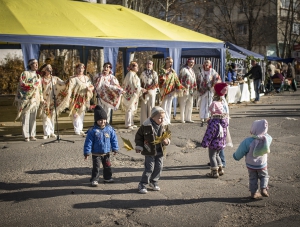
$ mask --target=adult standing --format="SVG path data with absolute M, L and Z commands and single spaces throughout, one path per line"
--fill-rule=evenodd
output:
M 67 96 L 65 100 L 58 109 L 60 110 L 65 109 L 62 107 L 68 107 L 70 111 L 70 115 L 72 115 L 72 119 L 74 130 L 76 135 L 86 135 L 83 131 L 83 124 L 86 108 L 89 108 L 90 104 L 90 100 L 93 96 L 94 87 L 90 78 L 84 74 L 85 67 L 83 63 L 79 63 L 75 66 L 76 74 L 69 79 L 67 91 Z
M 251 75 L 251 80 L 252 78 L 254 82 L 255 98 L 254 103 L 259 102 L 260 98 L 260 89 L 262 78 L 262 71 L 261 66 L 255 61 L 257 60 L 251 60 L 251 63 L 252 67 L 249 72 L 244 75 L 244 77 Z
M 129 66 L 129 71 L 123 81 L 123 88 L 125 91 L 122 101 L 122 108 L 125 112 L 125 127 L 128 129 L 132 129 L 137 127 L 134 123 L 134 115 L 137 111 L 139 98 L 140 97 L 142 93 L 146 92 L 146 89 L 141 88 L 141 83 L 139 78 L 137 74 L 138 70 L 138 66 L 137 62 L 132 61 Z
M 199 107 L 199 113 L 201 122 L 201 126 L 202 128 L 205 122 L 206 124 L 208 120 L 210 115 L 209 111 L 209 107 L 212 102 L 213 96 L 214 95 L 213 88 L 214 84 L 219 80 L 219 76 L 217 72 L 212 68 L 210 60 L 205 60 L 203 66 L 203 68 L 201 69 L 199 74 L 196 79 L 197 81 L 197 90 L 198 88 L 200 102 Z
M 159 85 L 161 96 L 162 102 L 161 106 L 165 111 L 165 124 L 171 124 L 171 113 L 172 101 L 175 96 L 182 96 L 183 90 L 183 86 L 181 85 L 177 75 L 175 71 L 172 67 L 173 63 L 173 59 L 171 57 L 167 57 L 165 60 L 165 64 L 163 68 L 160 69 L 159 74 Z
M 183 123 L 187 122 L 191 123 L 195 122 L 190 118 L 192 117 L 193 101 L 193 96 L 194 94 L 197 90 L 197 86 L 195 73 L 193 69 L 193 67 L 195 63 L 194 58 L 189 58 L 186 63 L 185 67 L 182 68 L 179 75 L 179 78 L 181 85 L 185 87 L 185 89 L 182 97 L 179 97 L 180 113 L 181 118 L 181 122 Z
M 276 67 L 271 63 L 273 62 L 269 61 L 267 67 L 267 71 L 269 75 L 268 75 L 270 79 L 275 73 L 275 71 Z
M 295 79 L 295 70 L 290 62 L 289 64 L 288 62 L 288 65 L 286 79 L 288 79 L 289 83 L 289 84 L 294 91 L 298 90 L 297 89 L 297 87 Z
M 15 102 L 17 103 L 18 108 L 18 112 L 16 120 L 22 117 L 22 133 L 24 137 L 26 142 L 31 141 L 36 141 L 36 119 L 37 111 L 40 105 L 40 104 L 44 102 L 42 92 L 41 78 L 36 72 L 38 69 L 38 61 L 35 59 L 30 59 L 28 62 L 27 71 L 22 72 L 19 81 L 17 88 L 17 93 L 15 98 Z
M 44 134 L 43 138 L 46 139 L 51 137 L 55 137 L 56 139 L 55 130 L 55 105 L 53 104 L 56 104 L 56 108 L 62 101 L 63 96 L 60 95 L 63 90 L 64 90 L 66 86 L 64 81 L 57 77 L 52 75 L 52 66 L 49 64 L 44 64 L 41 68 L 41 73 L 43 74 L 42 81 L 43 94 L 44 104 L 42 110 L 43 128 Z M 57 100 L 54 100 L 54 94 L 55 95 L 55 99 Z
M 142 97 L 141 105 L 141 109 L 140 124 L 142 125 L 145 120 L 150 117 L 151 117 L 151 111 L 155 104 L 156 95 L 156 91 L 158 87 L 158 77 L 157 72 L 153 70 L 153 62 L 149 60 L 146 63 L 146 68 L 142 73 L 140 77 L 142 89 L 143 88 L 147 90 L 141 97 Z
M 103 71 L 95 76 L 93 80 L 94 80 L 95 88 L 97 95 L 97 99 L 98 105 L 100 105 L 104 110 L 107 114 L 107 121 L 109 124 L 111 117 L 111 110 L 117 110 L 119 107 L 121 100 L 122 95 L 124 91 L 123 90 L 123 89 L 120 85 L 118 80 L 113 74 L 112 69 L 112 65 L 110 62 L 106 62 L 103 66 Z

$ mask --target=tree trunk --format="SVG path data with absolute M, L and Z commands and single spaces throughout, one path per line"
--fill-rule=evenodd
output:
M 286 50 L 287 42 L 288 34 L 289 22 L 291 7 L 291 2 L 290 2 L 288 11 L 286 19 L 285 31 L 284 36 L 284 40 L 282 52 L 281 57 L 284 58 L 285 58 L 286 54 Z
M 99 49 L 98 51 L 99 55 L 97 67 L 97 72 L 102 72 L 103 68 L 104 60 L 104 51 L 103 49 Z

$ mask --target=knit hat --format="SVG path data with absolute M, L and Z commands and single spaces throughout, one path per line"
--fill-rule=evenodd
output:
M 94 110 L 94 119 L 96 123 L 98 120 L 103 120 L 103 119 L 107 120 L 107 114 L 101 106 L 97 105 Z
M 157 114 L 161 113 L 165 113 L 165 110 L 162 108 L 158 106 L 154 106 L 151 111 L 151 118 L 155 117 Z
M 219 96 L 223 96 L 227 93 L 228 87 L 227 83 L 218 83 L 214 85 L 214 89 L 217 95 Z

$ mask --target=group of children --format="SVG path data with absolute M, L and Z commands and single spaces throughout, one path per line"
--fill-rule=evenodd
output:
M 164 133 L 169 132 L 168 126 L 164 124 L 165 110 L 158 106 L 152 108 L 150 117 L 144 121 L 138 130 L 135 136 L 136 152 L 145 156 L 144 168 L 145 168 L 138 186 L 138 192 L 143 194 L 147 193 L 147 184 L 153 191 L 159 191 L 158 181 L 160 177 L 163 167 L 163 158 L 165 149 L 170 143 L 170 137 L 163 137 Z M 255 199 L 263 196 L 268 197 L 269 195 L 267 191 L 269 178 L 267 168 L 267 155 L 270 151 L 270 145 L 272 140 L 271 136 L 267 134 L 268 128 L 268 122 L 265 120 L 257 120 L 253 122 L 250 132 L 251 136 L 243 140 L 236 151 L 233 155 L 234 160 L 239 160 L 245 156 L 246 165 L 248 169 L 249 177 L 249 189 L 251 193 L 251 198 Z M 92 154 L 93 165 L 91 181 L 91 186 L 97 186 L 98 184 L 100 169 L 100 161 L 102 161 L 104 182 L 113 182 L 110 159 L 110 152 L 117 153 L 119 149 L 117 137 L 114 129 L 107 122 L 107 116 L 105 111 L 100 106 L 96 106 L 94 114 L 95 125 L 88 130 L 84 146 L 84 155 L 86 160 Z M 231 141 L 230 135 L 228 130 L 229 120 L 227 108 L 224 96 L 227 91 L 227 83 L 219 83 L 214 86 L 215 91 L 215 95 L 212 103 L 209 108 L 211 113 L 211 117 L 208 123 L 207 129 L 201 143 L 201 147 L 208 148 L 211 168 L 211 172 L 206 175 L 215 179 L 224 174 L 223 164 L 220 158 L 220 153 Z M 260 185 L 261 193 L 258 192 L 258 179 L 260 179 Z M 154 143 L 159 138 L 166 138 L 160 140 L 160 143 Z

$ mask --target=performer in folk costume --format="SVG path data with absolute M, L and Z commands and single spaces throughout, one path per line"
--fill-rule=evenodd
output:
M 44 134 L 43 138 L 46 139 L 51 137 L 55 137 L 56 139 L 55 130 L 55 121 L 54 123 L 55 118 L 54 97 L 54 93 L 55 95 L 56 101 L 55 99 L 56 107 L 61 103 L 64 97 L 62 93 L 65 89 L 65 82 L 59 78 L 55 76 L 52 76 L 52 66 L 49 64 L 44 64 L 41 68 L 41 72 L 43 76 L 42 79 L 43 94 L 43 98 L 45 101 L 42 108 L 40 109 L 42 110 L 43 128 Z
M 134 124 L 134 123 L 133 119 L 138 107 L 139 96 L 140 97 L 142 93 L 146 92 L 147 90 L 141 87 L 140 79 L 139 78 L 137 74 L 138 70 L 138 65 L 136 62 L 132 61 L 129 66 L 129 71 L 126 75 L 123 81 L 123 87 L 125 91 L 123 95 L 122 102 L 122 108 L 125 112 L 125 127 L 131 129 L 138 127 Z
M 193 58 L 189 58 L 186 63 L 185 67 L 182 68 L 180 72 L 179 77 L 180 82 L 185 88 L 185 90 L 182 97 L 179 97 L 180 112 L 181 118 L 181 122 L 183 123 L 187 122 L 191 123 L 195 122 L 190 118 L 192 117 L 193 101 L 193 96 L 197 90 L 197 86 L 195 73 L 194 72 L 193 67 L 195 63 Z
M 38 61 L 35 59 L 30 59 L 28 62 L 28 71 L 25 71 L 21 74 L 17 88 L 17 93 L 15 97 L 15 101 L 17 105 L 18 111 L 17 115 L 16 120 L 22 117 L 22 133 L 24 137 L 26 142 L 31 141 L 29 140 L 35 141 L 36 131 L 36 119 L 37 111 L 40 105 L 40 104 L 44 102 L 42 92 L 41 78 L 36 72 L 38 69 Z
M 142 100 L 141 105 L 141 109 L 140 124 L 142 125 L 145 120 L 151 116 L 151 111 L 152 109 L 155 105 L 156 92 L 158 85 L 158 77 L 157 72 L 153 70 L 153 62 L 149 60 L 148 59 L 146 66 L 146 68 L 142 73 L 140 77 L 142 89 L 143 88 L 147 90 L 141 97 Z
M 102 73 L 98 73 L 94 78 L 94 83 L 97 96 L 98 105 L 100 105 L 104 110 L 107 114 L 107 123 L 109 123 L 111 118 L 111 110 L 117 110 L 119 107 L 121 99 L 121 97 L 123 93 L 123 88 L 119 85 L 119 81 L 118 80 L 113 74 L 112 69 L 112 65 L 109 61 L 103 64 L 103 69 Z
M 214 84 L 219 80 L 219 76 L 217 72 L 211 67 L 211 61 L 209 60 L 205 60 L 204 63 L 203 68 L 201 69 L 199 74 L 196 79 L 197 81 L 197 87 L 199 94 L 200 97 L 199 112 L 201 123 L 202 128 L 205 122 L 206 124 L 209 117 L 209 107 L 212 102 L 213 94 L 214 94 L 213 89 Z
M 78 63 L 75 68 L 76 68 L 76 75 L 75 75 L 69 79 L 68 85 L 66 89 L 66 97 L 63 101 L 58 108 L 58 111 L 61 111 L 68 107 L 70 111 L 70 115 L 72 115 L 72 119 L 75 133 L 77 135 L 86 135 L 83 131 L 83 124 L 86 108 L 89 108 L 90 104 L 90 100 L 93 96 L 94 87 L 92 84 L 92 82 L 88 76 L 84 75 L 85 66 L 81 63 Z
M 185 88 L 181 85 L 177 75 L 174 69 L 172 68 L 173 60 L 171 57 L 167 57 L 165 61 L 165 63 L 164 67 L 160 69 L 159 74 L 159 85 L 161 96 L 162 102 L 161 107 L 166 111 L 165 116 L 165 124 L 171 124 L 171 113 L 172 101 L 175 96 L 179 96 L 180 98 L 183 94 L 183 89 Z

